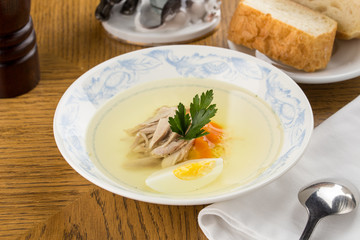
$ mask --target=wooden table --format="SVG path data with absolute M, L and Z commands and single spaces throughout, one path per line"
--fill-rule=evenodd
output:
M 101 62 L 115 56 L 142 48 L 121 43 L 109 38 L 93 15 L 99 0 L 33 0 L 31 13 L 34 21 L 40 55 L 41 80 L 38 86 L 30 92 L 17 98 L 7 99 L 0 99 L 0 239 L 180 239 L 206 239 L 197 223 L 197 214 L 205 206 L 170 206 L 150 204 L 121 197 L 99 188 L 83 178 L 72 169 L 62 157 L 55 144 L 52 129 L 52 120 L 57 103 L 70 84 L 86 71 Z M 338 83 L 319 85 L 300 85 L 308 97 L 313 108 L 316 126 L 360 94 L 360 77 Z M 235 0 L 224 0 L 222 6 L 222 20 L 219 29 L 212 35 L 192 43 L 194 44 L 227 47 L 227 27 L 237 4 Z

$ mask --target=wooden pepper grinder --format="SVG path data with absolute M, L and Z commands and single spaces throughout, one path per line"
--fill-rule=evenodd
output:
M 30 0 L 0 0 L 0 98 L 8 98 L 17 96 L 26 93 L 35 87 L 40 80 L 38 53 L 37 48 L 35 32 L 33 28 L 33 24 L 30 15 Z

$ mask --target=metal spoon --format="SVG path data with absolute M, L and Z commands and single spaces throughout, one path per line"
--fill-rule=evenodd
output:
M 299 240 L 305 240 L 309 239 L 316 225 L 321 218 L 331 215 L 348 213 L 354 210 L 357 206 L 359 202 L 359 194 L 357 189 L 352 185 L 343 181 L 340 184 L 338 179 L 337 183 L 331 181 L 323 180 L 324 181 L 317 182 L 303 188 L 299 191 L 298 196 L 299 200 L 303 206 L 307 209 L 309 217 L 305 228 Z

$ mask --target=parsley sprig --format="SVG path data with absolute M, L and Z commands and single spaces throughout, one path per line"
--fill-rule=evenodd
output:
M 207 123 L 209 123 L 211 118 L 214 117 L 217 111 L 216 104 L 211 104 L 213 97 L 213 90 L 209 90 L 201 94 L 201 98 L 197 93 L 193 99 L 193 101 L 190 105 L 190 114 L 185 112 L 187 111 L 182 103 L 178 103 L 178 108 L 176 112 L 174 117 L 169 117 L 169 121 L 170 127 L 172 131 L 177 133 L 182 136 L 182 138 L 186 140 L 190 140 L 196 138 L 209 134 L 209 133 L 202 129 Z

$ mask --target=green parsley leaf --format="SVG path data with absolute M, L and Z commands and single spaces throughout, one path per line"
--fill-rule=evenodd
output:
M 179 103 L 178 108 L 174 117 L 169 117 L 169 121 L 170 127 L 172 131 L 177 133 L 182 136 L 182 138 L 186 140 L 190 140 L 196 138 L 209 134 L 209 133 L 202 129 L 207 123 L 209 123 L 211 118 L 214 117 L 217 111 L 216 104 L 210 105 L 213 99 L 213 90 L 209 90 L 199 96 L 197 93 L 193 99 L 193 101 L 190 105 L 190 115 L 186 113 L 184 105 L 181 103 Z
M 191 123 L 190 116 L 189 114 L 186 114 L 186 111 L 184 105 L 181 103 L 179 103 L 178 108 L 176 112 L 174 117 L 169 117 L 169 121 L 170 127 L 172 131 L 177 133 L 182 136 L 184 136 Z

